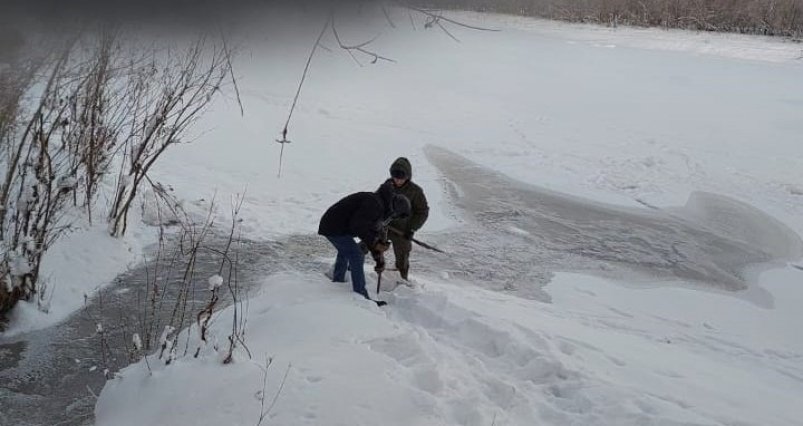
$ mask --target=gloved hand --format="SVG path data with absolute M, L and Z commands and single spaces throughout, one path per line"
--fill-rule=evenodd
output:
M 361 241 L 358 245 L 363 255 L 367 255 L 368 254 L 370 250 L 367 244 L 366 243 Z
M 412 240 L 414 235 L 414 231 L 412 230 L 408 230 L 404 232 L 403 237 L 408 240 Z
M 376 264 L 374 270 L 375 272 L 380 273 L 384 271 L 385 269 L 385 261 L 384 256 L 381 255 L 376 258 L 375 257 Z
M 385 242 L 380 240 L 375 243 L 371 251 L 376 252 L 382 253 L 388 250 L 390 245 L 389 242 Z

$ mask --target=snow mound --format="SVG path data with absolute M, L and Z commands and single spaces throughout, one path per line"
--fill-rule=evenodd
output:
M 715 328 L 708 318 L 701 327 L 660 317 L 668 297 L 682 303 L 722 304 L 723 312 L 743 313 L 744 307 L 732 298 L 677 289 L 661 289 L 639 294 L 599 279 L 574 275 L 562 276 L 556 294 L 560 307 L 464 285 L 459 286 L 426 280 L 414 290 L 403 286 L 383 295 L 390 303 L 383 309 L 351 292 L 348 284 L 328 282 L 320 273 L 286 273 L 269 276 L 258 294 L 249 299 L 247 343 L 252 357 L 239 349 L 232 364 L 220 363 L 231 324 L 229 310 L 216 314 L 210 333 L 212 343 L 193 358 L 193 348 L 199 344 L 195 328 L 176 337 L 177 357 L 168 367 L 154 357 L 126 368 L 102 390 L 96 408 L 96 425 L 183 424 L 256 424 L 263 413 L 270 424 L 452 425 L 603 424 L 630 425 L 657 424 L 794 424 L 795 394 L 783 392 L 795 383 L 792 363 L 771 361 L 775 354 L 792 353 L 782 347 L 761 353 L 737 346 L 739 338 L 722 320 Z M 769 399 L 755 400 L 754 392 L 767 393 Z

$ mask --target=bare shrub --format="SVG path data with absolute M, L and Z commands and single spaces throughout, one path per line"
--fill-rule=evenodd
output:
M 615 26 L 622 24 L 638 26 L 656 26 L 707 31 L 717 31 L 795 37 L 803 36 L 803 0 L 590 0 L 424 0 L 415 3 L 435 8 L 458 9 L 505 13 L 579 22 L 592 22 Z
M 109 216 L 110 233 L 116 237 L 125 234 L 128 213 L 140 187 L 153 165 L 168 148 L 180 143 L 187 130 L 211 102 L 230 70 L 229 52 L 224 45 L 215 45 L 202 38 L 187 49 L 168 49 L 153 56 L 151 60 L 133 65 L 130 71 L 128 120 L 123 137 L 125 146 L 124 164 L 120 172 Z
M 88 105 L 103 105 L 104 92 L 96 83 L 103 80 L 110 51 L 102 46 L 110 46 L 111 38 L 104 36 L 94 40 L 71 40 L 55 50 L 55 54 L 45 58 L 25 61 L 3 72 L 2 80 L 10 85 L 3 89 L 0 125 L 0 143 L 3 147 L 0 168 L 3 175 L 0 187 L 0 239 L 3 243 L 0 261 L 0 276 L 4 284 L 0 287 L 0 315 L 6 312 L 19 300 L 30 300 L 36 295 L 41 259 L 46 251 L 70 226 L 70 220 L 65 217 L 70 201 L 77 201 L 78 180 L 82 179 L 90 188 L 99 179 L 100 173 L 87 173 L 91 149 L 100 149 L 95 143 L 106 134 L 101 125 L 102 119 L 82 120 Z M 77 132 L 86 136 L 75 137 Z
M 180 218 L 179 230 L 170 237 L 161 231 L 158 245 L 145 263 L 145 286 L 137 291 L 136 322 L 132 335 L 137 335 L 136 339 L 124 338 L 122 343 L 136 359 L 156 350 L 156 357 L 169 365 L 173 360 L 190 354 L 196 358 L 207 348 L 220 353 L 223 364 L 233 362 L 236 349 L 241 348 L 250 357 L 250 352 L 245 342 L 248 300 L 243 293 L 239 276 L 239 264 L 241 244 L 239 216 L 243 201 L 242 195 L 232 200 L 232 216 L 227 235 L 221 237 L 216 230 L 215 202 L 211 203 L 203 218 L 194 217 L 177 206 L 175 199 L 165 193 L 159 202 L 167 209 L 177 209 L 170 214 Z M 232 304 L 231 333 L 226 336 L 225 347 L 211 333 L 211 327 L 218 319 L 222 308 Z
M 203 38 L 182 47 L 165 48 L 123 39 L 116 30 L 87 34 L 57 44 L 44 44 L 40 50 L 49 53 L 37 58 L 18 59 L 0 69 L 0 242 L 0 319 L 20 300 L 32 300 L 41 290 L 37 285 L 42 257 L 55 241 L 69 230 L 82 209 L 90 222 L 101 184 L 110 176 L 118 176 L 107 219 L 113 236 L 122 236 L 126 229 L 128 213 L 143 182 L 150 182 L 147 174 L 158 158 L 171 146 L 180 143 L 184 134 L 220 91 L 223 80 L 231 71 L 229 52 L 221 42 L 217 45 Z

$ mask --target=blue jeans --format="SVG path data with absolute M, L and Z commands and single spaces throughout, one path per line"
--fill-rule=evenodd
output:
M 337 254 L 334 267 L 333 276 L 333 281 L 338 282 L 344 282 L 346 270 L 350 268 L 353 291 L 364 296 L 366 298 L 370 298 L 365 287 L 366 285 L 363 267 L 365 257 L 360 248 L 352 236 L 345 235 L 343 236 L 325 236 L 337 250 Z

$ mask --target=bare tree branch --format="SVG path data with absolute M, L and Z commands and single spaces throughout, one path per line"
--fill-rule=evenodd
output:
M 322 39 L 332 22 L 333 16 L 331 13 L 327 18 L 309 54 L 305 67 L 290 109 L 288 116 L 281 134 L 281 138 L 275 141 L 281 144 L 278 175 L 281 178 L 281 174 L 283 159 L 283 153 L 285 144 L 292 142 L 287 139 L 289 124 L 300 96 L 301 90 L 306 79 L 312 60 L 317 49 L 320 45 Z
M 464 23 L 450 18 L 445 17 L 438 13 L 422 8 L 414 6 L 402 0 L 392 0 L 396 3 L 405 8 L 415 11 L 431 18 L 437 21 L 442 20 L 461 27 L 481 31 L 487 31 L 496 32 L 500 30 L 494 29 L 482 27 Z
M 372 58 L 372 63 L 376 63 L 379 59 L 395 63 L 395 60 L 382 56 L 372 51 L 367 50 L 364 47 L 374 42 L 380 36 L 377 35 L 367 41 L 354 45 L 346 45 L 342 42 L 333 20 L 332 26 L 332 30 L 336 40 L 340 48 L 346 51 L 359 63 L 351 51 L 357 51 L 366 55 Z
M 379 7 L 381 7 L 383 14 L 391 28 L 396 28 L 395 24 L 391 18 L 384 4 L 383 4 Z
M 439 19 L 434 22 L 439 26 L 439 28 L 455 41 L 459 43 L 460 41 L 459 39 L 450 32 L 447 30 L 445 26 L 441 24 L 440 20 Z
M 234 74 L 234 70 L 231 61 L 231 52 L 228 47 L 226 41 L 225 35 L 221 34 L 221 38 L 223 45 L 224 54 L 226 59 L 227 65 L 235 92 L 237 101 L 241 112 L 241 116 L 244 116 L 244 110 L 242 102 L 238 85 Z

